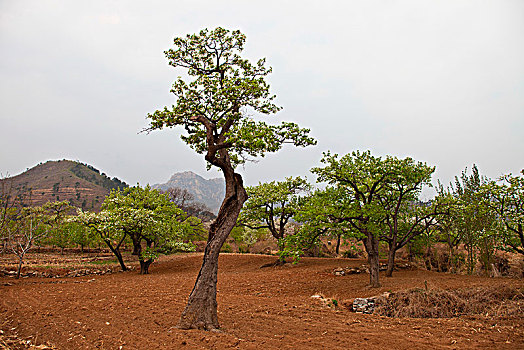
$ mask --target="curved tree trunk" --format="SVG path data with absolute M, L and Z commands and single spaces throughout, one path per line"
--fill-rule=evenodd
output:
M 105 239 L 103 240 L 117 258 L 120 265 L 122 269 L 122 271 L 127 271 L 128 269 L 125 264 L 123 260 L 122 254 L 120 251 L 120 247 L 125 238 L 125 234 L 116 246 L 113 246 L 110 241 L 111 240 Z M 100 247 L 99 250 L 100 252 Z
M 238 174 L 234 173 L 232 169 L 224 171 L 226 183 L 226 196 L 222 204 L 217 217 L 210 228 L 208 241 L 206 246 L 202 265 L 194 287 L 189 297 L 188 302 L 181 316 L 178 327 L 182 329 L 192 329 L 215 330 L 219 328 L 217 313 L 217 309 L 216 292 L 219 252 L 226 239 L 235 225 L 239 214 L 242 207 L 247 198 L 247 194 L 243 186 L 242 177 Z
M 123 258 L 121 252 L 120 253 L 119 249 L 114 248 L 112 245 L 108 244 L 108 245 L 110 249 L 117 258 L 118 261 L 121 267 L 122 271 L 126 271 L 128 270 L 123 260 Z

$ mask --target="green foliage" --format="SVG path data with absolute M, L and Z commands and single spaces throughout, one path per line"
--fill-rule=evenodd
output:
M 289 177 L 285 181 L 277 182 L 261 183 L 257 186 L 246 188 L 249 198 L 245 203 L 238 220 L 238 224 L 253 229 L 260 229 L 264 228 L 268 229 L 277 240 L 284 238 L 286 226 L 291 218 L 293 217 L 303 201 L 303 195 L 307 193 L 311 188 L 305 179 Z
M 418 200 L 423 186 L 431 186 L 430 181 L 435 168 L 427 165 L 421 162 L 415 162 L 412 158 L 398 159 L 394 157 L 388 157 L 389 168 L 390 174 L 385 182 L 384 189 L 377 194 L 381 206 L 386 210 L 384 222 L 387 229 L 385 233 L 381 235 L 381 239 L 387 242 L 390 250 L 396 250 L 404 246 L 416 236 L 421 234 L 434 223 L 435 217 L 442 213 L 440 206 L 436 205 L 438 202 L 432 202 L 425 203 Z
M 258 241 L 265 238 L 268 234 L 267 230 L 262 228 L 260 229 L 252 229 L 248 227 L 237 226 L 232 229 L 230 236 L 235 240 L 233 241 L 238 245 L 240 253 L 248 253 L 253 245 Z
M 120 260 L 121 256 L 119 249 L 126 237 L 130 238 L 141 263 L 152 263 L 160 254 L 181 251 L 194 251 L 194 245 L 184 242 L 197 231 L 203 230 L 200 220 L 189 216 L 170 201 L 167 196 L 148 186 L 144 188 L 137 186 L 126 188 L 122 190 L 112 190 L 105 200 L 99 213 L 81 212 L 74 220 L 94 229 Z
M 355 151 L 342 157 L 326 152 L 321 161 L 324 166 L 312 168 L 312 172 L 318 176 L 317 182 L 327 182 L 328 186 L 306 198 L 294 218 L 302 224 L 298 236 L 287 239 L 285 243 L 287 253 L 296 256 L 309 246 L 318 243 L 321 236 L 342 237 L 347 239 L 351 237 L 362 240 L 369 256 L 373 277 L 372 285 L 378 286 L 378 257 L 382 254 L 385 258 L 385 251 L 379 247 L 379 239 L 388 242 L 390 254 L 388 258 L 393 266 L 395 252 L 424 231 L 435 209 L 418 201 L 422 187 L 429 185 L 434 168 L 410 158 L 400 159 L 392 156 L 380 157 L 373 156 L 369 151 Z
M 233 250 L 230 244 L 226 243 L 221 247 L 221 248 L 220 252 L 227 253 L 232 253 L 233 251 Z
M 202 229 L 200 220 L 189 216 L 169 200 L 167 196 L 147 186 L 143 188 L 138 186 L 127 188 L 122 191 L 113 190 L 106 198 L 102 206 L 102 210 L 111 213 L 118 228 L 128 235 L 137 247 L 141 247 L 141 243 L 145 242 L 147 247 L 142 256 L 148 258 L 145 260 L 154 260 L 158 255 L 159 251 L 169 251 L 176 248 L 178 243 L 186 239 L 196 230 Z
M 118 250 L 123 242 L 126 236 L 118 223 L 117 217 L 107 210 L 103 210 L 98 213 L 85 211 L 78 209 L 76 217 L 72 217 L 70 220 L 81 224 L 88 228 L 98 235 L 101 240 L 108 245 L 114 253 L 114 249 Z
M 292 234 L 294 235 L 289 235 L 282 239 L 279 243 L 280 248 L 279 255 L 279 260 L 283 261 L 289 257 L 292 259 L 293 263 L 297 263 L 300 259 L 303 254 L 304 254 L 305 250 L 311 248 L 313 245 L 318 244 L 318 241 L 311 242 L 310 237 L 303 234 Z
M 484 189 L 488 184 L 488 179 L 480 175 L 476 166 L 474 164 L 471 175 L 467 174 L 466 170 L 462 172 L 461 176 L 455 178 L 455 185 L 453 189 L 453 196 L 456 198 L 454 214 L 454 226 L 461 236 L 468 253 L 467 268 L 468 273 L 472 273 L 475 266 L 477 250 L 479 248 L 486 268 L 490 266 L 496 244 L 497 223 L 496 216 L 496 212 L 491 209 L 489 194 Z
M 183 126 L 187 134 L 181 136 L 182 140 L 198 153 L 202 154 L 206 153 L 206 159 L 210 164 L 222 167 L 230 162 L 234 165 L 244 163 L 248 157 L 264 156 L 265 152 L 274 152 L 280 149 L 284 143 L 292 143 L 298 146 L 307 146 L 316 142 L 307 135 L 309 130 L 299 128 L 295 123 L 286 123 L 276 126 L 257 121 L 248 116 L 250 111 L 262 114 L 273 114 L 281 109 L 273 103 L 275 96 L 270 94 L 268 84 L 264 78 L 272 71 L 265 64 L 265 59 L 260 59 L 254 64 L 241 57 L 246 37 L 239 31 L 230 31 L 219 27 L 213 30 L 203 29 L 200 33 L 174 39 L 174 48 L 164 51 L 172 67 L 186 69 L 189 79 L 178 78 L 171 89 L 176 98 L 176 104 L 148 115 L 150 122 L 149 131 L 166 127 Z M 218 155 L 221 150 L 227 150 L 227 160 L 224 154 Z
M 79 246 L 83 249 L 85 247 L 90 247 L 94 246 L 97 240 L 95 235 L 93 235 L 93 232 L 83 225 L 75 222 L 70 222 L 68 226 L 69 231 L 70 235 L 70 242 L 75 245 Z
M 328 196 L 332 197 L 335 203 L 335 210 L 328 214 L 337 221 L 348 223 L 352 230 L 365 235 L 371 235 L 377 237 L 384 229 L 383 220 L 386 215 L 386 208 L 381 204 L 379 194 L 385 191 L 388 181 L 396 176 L 393 157 L 382 158 L 373 156 L 369 151 L 363 152 L 355 151 L 342 157 L 325 153 L 321 162 L 326 165 L 322 168 L 313 168 L 312 172 L 318 175 L 317 181 L 324 181 L 333 186 L 329 191 Z
M 519 176 L 514 176 L 510 174 L 505 175 L 500 178 L 498 183 L 493 181 L 484 185 L 484 190 L 489 197 L 491 206 L 497 214 L 498 221 L 500 225 L 498 229 L 502 236 L 502 248 L 516 253 L 524 254 L 524 169 Z
M 61 248 L 62 250 L 70 245 L 71 241 L 70 233 L 66 223 L 55 227 L 50 230 L 46 243 Z
M 99 170 L 89 165 L 81 163 L 75 162 L 69 170 L 75 175 L 80 178 L 90 182 L 101 186 L 109 190 L 116 189 L 122 189 L 128 187 L 128 185 L 114 176 L 112 179 L 105 175 L 104 173 L 100 174 Z M 81 184 L 76 181 L 75 188 Z
M 343 257 L 346 258 L 359 258 L 361 250 L 354 245 L 351 245 L 348 250 L 347 250 L 343 253 Z

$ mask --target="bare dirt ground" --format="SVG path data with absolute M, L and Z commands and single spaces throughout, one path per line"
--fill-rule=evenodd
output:
M 496 318 L 481 316 L 440 319 L 393 318 L 352 313 L 341 305 L 355 297 L 369 297 L 388 291 L 397 291 L 417 287 L 440 288 L 446 289 L 505 284 L 522 288 L 524 281 L 516 279 L 453 275 L 419 270 L 404 270 L 395 272 L 393 278 L 386 278 L 381 274 L 382 288 L 368 289 L 368 274 L 333 276 L 332 271 L 335 267 L 361 266 L 365 261 L 354 259 L 305 258 L 298 264 L 260 269 L 261 265 L 274 261 L 275 257 L 255 255 L 222 254 L 220 260 L 218 290 L 219 316 L 222 332 L 188 331 L 180 330 L 175 327 L 195 280 L 202 258 L 201 254 L 166 256 L 151 266 L 151 275 L 138 275 L 136 271 L 71 278 L 25 278 L 18 280 L 0 276 L 0 327 L 5 337 L 16 332 L 20 338 L 31 340 L 32 344 L 46 344 L 58 349 L 314 349 L 354 349 L 361 346 L 370 349 L 468 349 L 472 348 L 513 349 L 524 349 L 524 320 L 522 315 Z M 339 309 L 327 308 L 310 296 L 319 293 L 338 301 Z

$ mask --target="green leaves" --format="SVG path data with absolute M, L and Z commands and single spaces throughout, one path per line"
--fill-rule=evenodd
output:
M 304 178 L 296 177 L 290 177 L 280 182 L 261 183 L 257 186 L 245 188 L 249 197 L 245 204 L 238 220 L 238 224 L 253 228 L 268 228 L 272 234 L 276 239 L 280 239 L 284 237 L 285 227 L 289 220 L 296 212 L 300 205 L 303 194 L 308 193 L 311 187 Z
M 169 201 L 167 196 L 148 186 L 144 188 L 137 186 L 118 190 L 113 190 L 106 198 L 99 213 L 80 212 L 75 220 L 95 230 L 105 242 L 116 248 L 126 236 L 132 239 L 134 243 L 140 244 L 144 240 L 147 244 L 147 248 L 141 252 L 141 258 L 154 259 L 159 253 L 174 250 L 188 250 L 193 245 L 181 244 L 186 239 L 196 230 L 202 229 L 200 219 L 190 217 L 173 203 Z
M 524 179 L 524 173 L 519 176 L 514 176 L 510 174 L 505 175 L 500 178 L 498 183 L 493 181 L 483 185 L 484 192 L 489 196 L 491 206 L 497 213 L 498 222 L 501 224 L 499 229 L 503 237 L 504 248 L 524 255 Z
M 264 78 L 271 72 L 271 68 L 266 66 L 266 59 L 260 59 L 254 64 L 240 56 L 243 49 L 246 38 L 240 31 L 230 31 L 219 27 L 213 30 L 204 29 L 198 34 L 188 35 L 184 38 L 174 38 L 174 48 L 165 52 L 171 66 L 185 69 L 190 79 L 178 78 L 173 85 L 171 91 L 175 96 L 177 103 L 170 108 L 165 107 L 146 116 L 150 121 L 149 131 L 166 127 L 184 126 L 186 133 L 180 138 L 198 153 L 206 154 L 206 160 L 212 164 L 220 167 L 229 162 L 234 166 L 241 164 L 253 157 L 263 156 L 267 152 L 277 152 L 286 142 L 298 146 L 308 146 L 316 143 L 308 134 L 310 130 L 299 128 L 295 123 L 283 123 L 278 126 L 271 126 L 248 117 L 253 112 L 264 115 L 269 115 L 277 112 L 282 108 L 273 103 L 275 96 L 270 94 L 268 84 Z M 222 155 L 217 154 L 222 150 L 227 150 L 228 160 Z

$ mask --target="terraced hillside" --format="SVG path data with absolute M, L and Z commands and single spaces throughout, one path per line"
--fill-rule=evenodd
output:
M 2 180 L 4 191 L 10 191 L 11 195 L 20 196 L 24 205 L 41 205 L 50 201 L 68 200 L 74 206 L 87 210 L 99 210 L 105 196 L 114 188 L 128 187 L 126 183 L 116 178 L 111 178 L 90 165 L 70 160 L 60 160 L 42 163 L 21 174 Z

